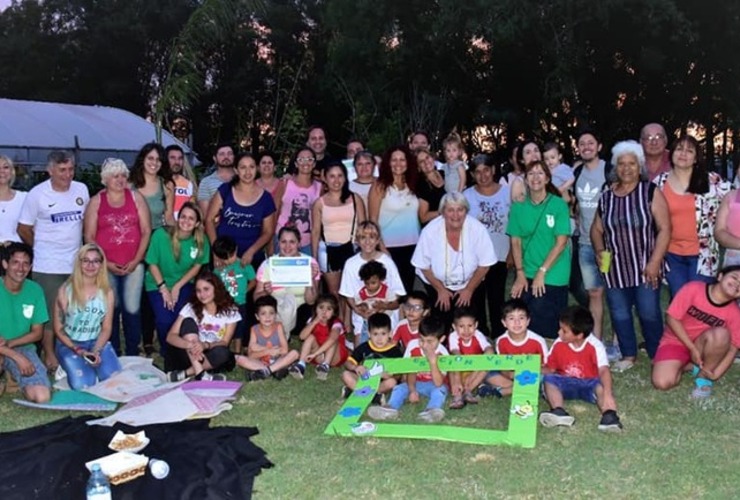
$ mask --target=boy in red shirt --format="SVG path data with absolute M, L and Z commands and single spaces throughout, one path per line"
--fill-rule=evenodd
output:
M 565 411 L 562 405 L 565 399 L 578 399 L 597 404 L 602 414 L 598 429 L 607 432 L 619 432 L 623 428 L 616 411 L 616 404 L 612 390 L 612 378 L 605 348 L 601 341 L 591 334 L 595 322 L 589 310 L 579 306 L 570 306 L 560 314 L 558 337 L 550 350 L 543 377 L 545 397 L 552 410 L 540 413 L 539 421 L 544 427 L 565 426 L 572 426 L 575 419 Z
M 485 336 L 477 329 L 478 323 L 472 310 L 466 307 L 462 307 L 455 310 L 453 317 L 453 331 L 449 337 L 448 345 L 450 354 L 455 355 L 470 355 L 493 354 L 493 347 Z M 484 369 L 483 371 L 458 372 L 451 372 L 449 376 L 453 401 L 449 404 L 449 409 L 461 409 L 467 404 L 478 404 L 478 398 L 472 393 L 483 381 L 487 373 Z
M 428 296 L 425 292 L 413 290 L 407 294 L 404 302 L 402 308 L 405 318 L 398 323 L 393 332 L 393 342 L 398 343 L 405 349 L 411 341 L 419 338 L 419 326 L 423 318 L 429 314 L 429 300 Z

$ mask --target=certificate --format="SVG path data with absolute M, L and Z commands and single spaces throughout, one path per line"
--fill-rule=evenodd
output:
M 269 258 L 270 274 L 270 280 L 273 285 L 285 287 L 303 287 L 312 285 L 312 277 L 311 258 L 303 256 L 299 257 L 280 257 L 274 256 Z

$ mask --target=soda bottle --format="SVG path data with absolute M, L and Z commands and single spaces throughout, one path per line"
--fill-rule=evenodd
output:
M 108 479 L 102 471 L 98 463 L 92 465 L 90 477 L 87 484 L 86 495 L 87 500 L 112 500 L 110 483 L 109 483 Z

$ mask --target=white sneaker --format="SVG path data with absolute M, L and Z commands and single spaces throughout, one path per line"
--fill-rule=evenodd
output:
M 393 420 L 398 418 L 398 411 L 392 408 L 380 406 L 371 406 L 367 411 L 368 415 L 372 418 L 376 420 Z
M 613 364 L 612 371 L 617 373 L 621 373 L 626 371 L 634 367 L 635 362 L 632 360 L 623 359 Z
M 418 414 L 419 419 L 425 422 L 431 423 L 435 423 L 441 421 L 445 416 L 444 410 L 438 408 L 434 408 L 423 411 Z

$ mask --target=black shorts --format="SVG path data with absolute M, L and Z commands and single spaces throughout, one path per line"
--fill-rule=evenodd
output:
M 327 272 L 341 272 L 346 261 L 356 254 L 353 242 L 348 242 L 346 243 L 337 245 L 326 243 L 327 261 Z

